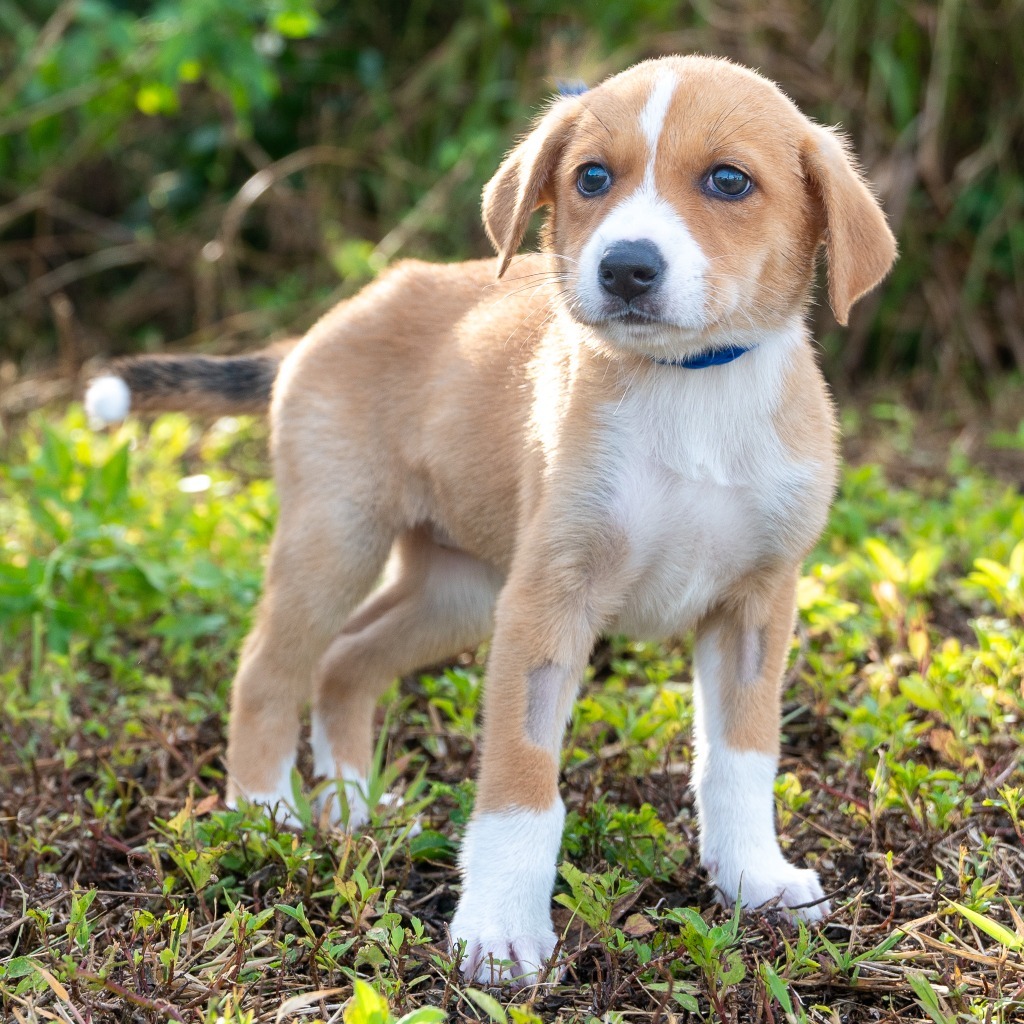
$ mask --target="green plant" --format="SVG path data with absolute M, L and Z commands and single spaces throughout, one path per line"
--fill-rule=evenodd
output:
M 349 291 L 398 254 L 481 255 L 488 251 L 478 218 L 479 189 L 558 78 L 597 80 L 645 56 L 679 49 L 729 54 L 774 78 L 819 121 L 843 124 L 885 189 L 903 255 L 875 305 L 843 340 L 824 315 L 819 324 L 830 364 L 845 381 L 852 373 L 912 366 L 935 369 L 951 384 L 980 379 L 1021 361 L 1014 333 L 1020 320 L 1024 193 L 1019 174 L 1021 32 L 1014 0 L 991 3 L 975 18 L 951 0 L 927 8 L 847 0 L 808 5 L 776 0 L 768 7 L 741 0 L 734 9 L 748 27 L 742 34 L 707 9 L 654 0 L 609 5 L 599 0 L 447 3 L 403 0 L 338 5 L 307 0 L 151 0 L 128 7 L 113 0 L 88 0 L 66 5 L 23 0 L 0 6 L 0 161 L 4 170 L 0 231 L 7 246 L 8 330 L 1 355 L 29 359 L 43 346 L 55 354 L 65 317 L 62 297 L 118 350 L 152 346 L 199 332 L 205 340 L 238 331 L 256 340 L 274 329 L 306 328 L 339 288 Z M 897 402 L 875 401 L 871 415 L 909 446 L 909 420 Z
M 704 975 L 707 995 L 722 1021 L 730 1019 L 725 1000 L 729 991 L 746 977 L 747 970 L 739 950 L 740 906 L 738 902 L 732 915 L 724 924 L 711 926 L 693 909 L 684 907 L 667 911 L 661 919 L 679 925 L 681 944 Z
M 370 784 L 373 799 L 390 789 L 406 796 L 353 834 L 321 826 L 312 804 L 299 805 L 304 824 L 289 829 L 256 809 L 224 809 L 219 758 L 229 679 L 259 586 L 259 563 L 273 520 L 273 492 L 265 480 L 264 431 L 245 420 L 200 427 L 174 415 L 96 436 L 75 409 L 62 418 L 31 417 L 5 444 L 0 471 L 0 700 L 5 728 L 0 770 L 0 1015 L 101 1017 L 115 1000 L 147 1024 L 180 1018 L 248 1024 L 301 1013 L 377 1013 L 380 1020 L 421 1010 L 527 1024 L 553 1017 L 610 1020 L 686 1011 L 693 1019 L 736 1023 L 751 1005 L 790 1023 L 883 1014 L 894 1021 L 1014 1021 L 1023 1008 L 1011 964 L 1024 935 L 1017 872 L 1023 801 L 1024 625 L 970 578 L 981 558 L 1008 569 L 1024 530 L 1024 504 L 1019 491 L 973 467 L 908 488 L 891 482 L 882 467 L 849 467 L 829 533 L 810 558 L 800 588 L 800 617 L 786 682 L 783 763 L 775 793 L 781 833 L 795 860 L 815 861 L 833 895 L 834 926 L 826 929 L 718 909 L 693 855 L 699 842 L 688 793 L 692 704 L 688 650 L 612 639 L 599 651 L 572 723 L 562 785 L 568 809 L 557 914 L 565 978 L 533 992 L 472 994 L 455 973 L 443 925 L 459 894 L 455 851 L 472 807 L 475 787 L 467 777 L 479 728 L 467 708 L 476 703 L 482 655 L 450 676 L 432 673 L 393 689 Z M 935 547 L 945 554 L 913 591 L 908 572 L 916 553 Z M 173 628 L 216 615 L 223 623 L 212 632 Z M 371 984 L 376 999 L 352 1001 L 356 977 Z M 889 583 L 897 605 L 883 609 L 875 589 Z
M 434 1007 L 424 1007 L 411 1011 L 397 1019 L 391 1014 L 386 1000 L 363 981 L 354 979 L 354 994 L 344 1013 L 344 1024 L 439 1024 L 448 1016 L 441 1010 Z

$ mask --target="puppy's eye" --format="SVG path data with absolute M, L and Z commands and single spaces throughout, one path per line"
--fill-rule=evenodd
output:
M 604 192 L 610 187 L 612 180 L 611 173 L 602 165 L 595 162 L 582 166 L 578 173 L 577 184 L 578 191 L 585 196 L 589 197 L 598 195 Z
M 727 165 L 721 165 L 713 169 L 706 180 L 705 186 L 709 192 L 732 199 L 741 197 L 747 194 L 752 188 L 752 182 L 749 176 L 737 168 Z

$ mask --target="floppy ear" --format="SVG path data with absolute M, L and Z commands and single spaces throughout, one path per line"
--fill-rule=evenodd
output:
M 533 211 L 553 199 L 552 176 L 568 136 L 570 128 L 580 109 L 580 102 L 573 97 L 567 97 L 556 102 L 509 154 L 484 189 L 482 207 L 483 219 L 488 235 L 499 255 L 499 278 L 504 273 L 521 242 Z
M 897 246 L 880 205 L 860 173 L 842 138 L 828 128 L 815 126 L 804 148 L 803 160 L 805 173 L 820 209 L 828 271 L 830 305 L 839 324 L 846 326 L 851 306 L 885 277 L 896 258 Z

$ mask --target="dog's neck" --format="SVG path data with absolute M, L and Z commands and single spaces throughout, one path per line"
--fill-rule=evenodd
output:
M 688 340 L 692 348 L 688 352 L 677 338 L 644 339 L 644 344 L 637 344 L 635 339 L 612 339 L 602 335 L 598 327 L 580 325 L 565 307 L 557 311 L 555 321 L 561 325 L 558 334 L 565 338 L 582 339 L 586 346 L 603 360 L 619 362 L 633 370 L 637 363 L 666 368 L 666 372 L 676 369 L 695 370 L 725 365 L 738 361 L 745 365 L 760 350 L 776 348 L 780 344 L 788 348 L 790 344 L 803 342 L 808 335 L 802 312 L 795 312 L 788 318 L 774 325 L 755 329 L 721 330 Z
M 757 346 L 744 346 L 735 344 L 724 347 L 712 349 L 679 359 L 653 358 L 653 362 L 659 365 L 678 367 L 686 369 L 701 369 L 712 366 L 727 364 L 737 359 Z

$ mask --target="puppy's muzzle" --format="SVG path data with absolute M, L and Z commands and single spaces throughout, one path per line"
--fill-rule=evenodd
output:
M 598 269 L 598 275 L 603 291 L 618 298 L 628 305 L 656 287 L 666 267 L 665 261 L 656 245 L 648 239 L 614 242 L 603 253 Z

